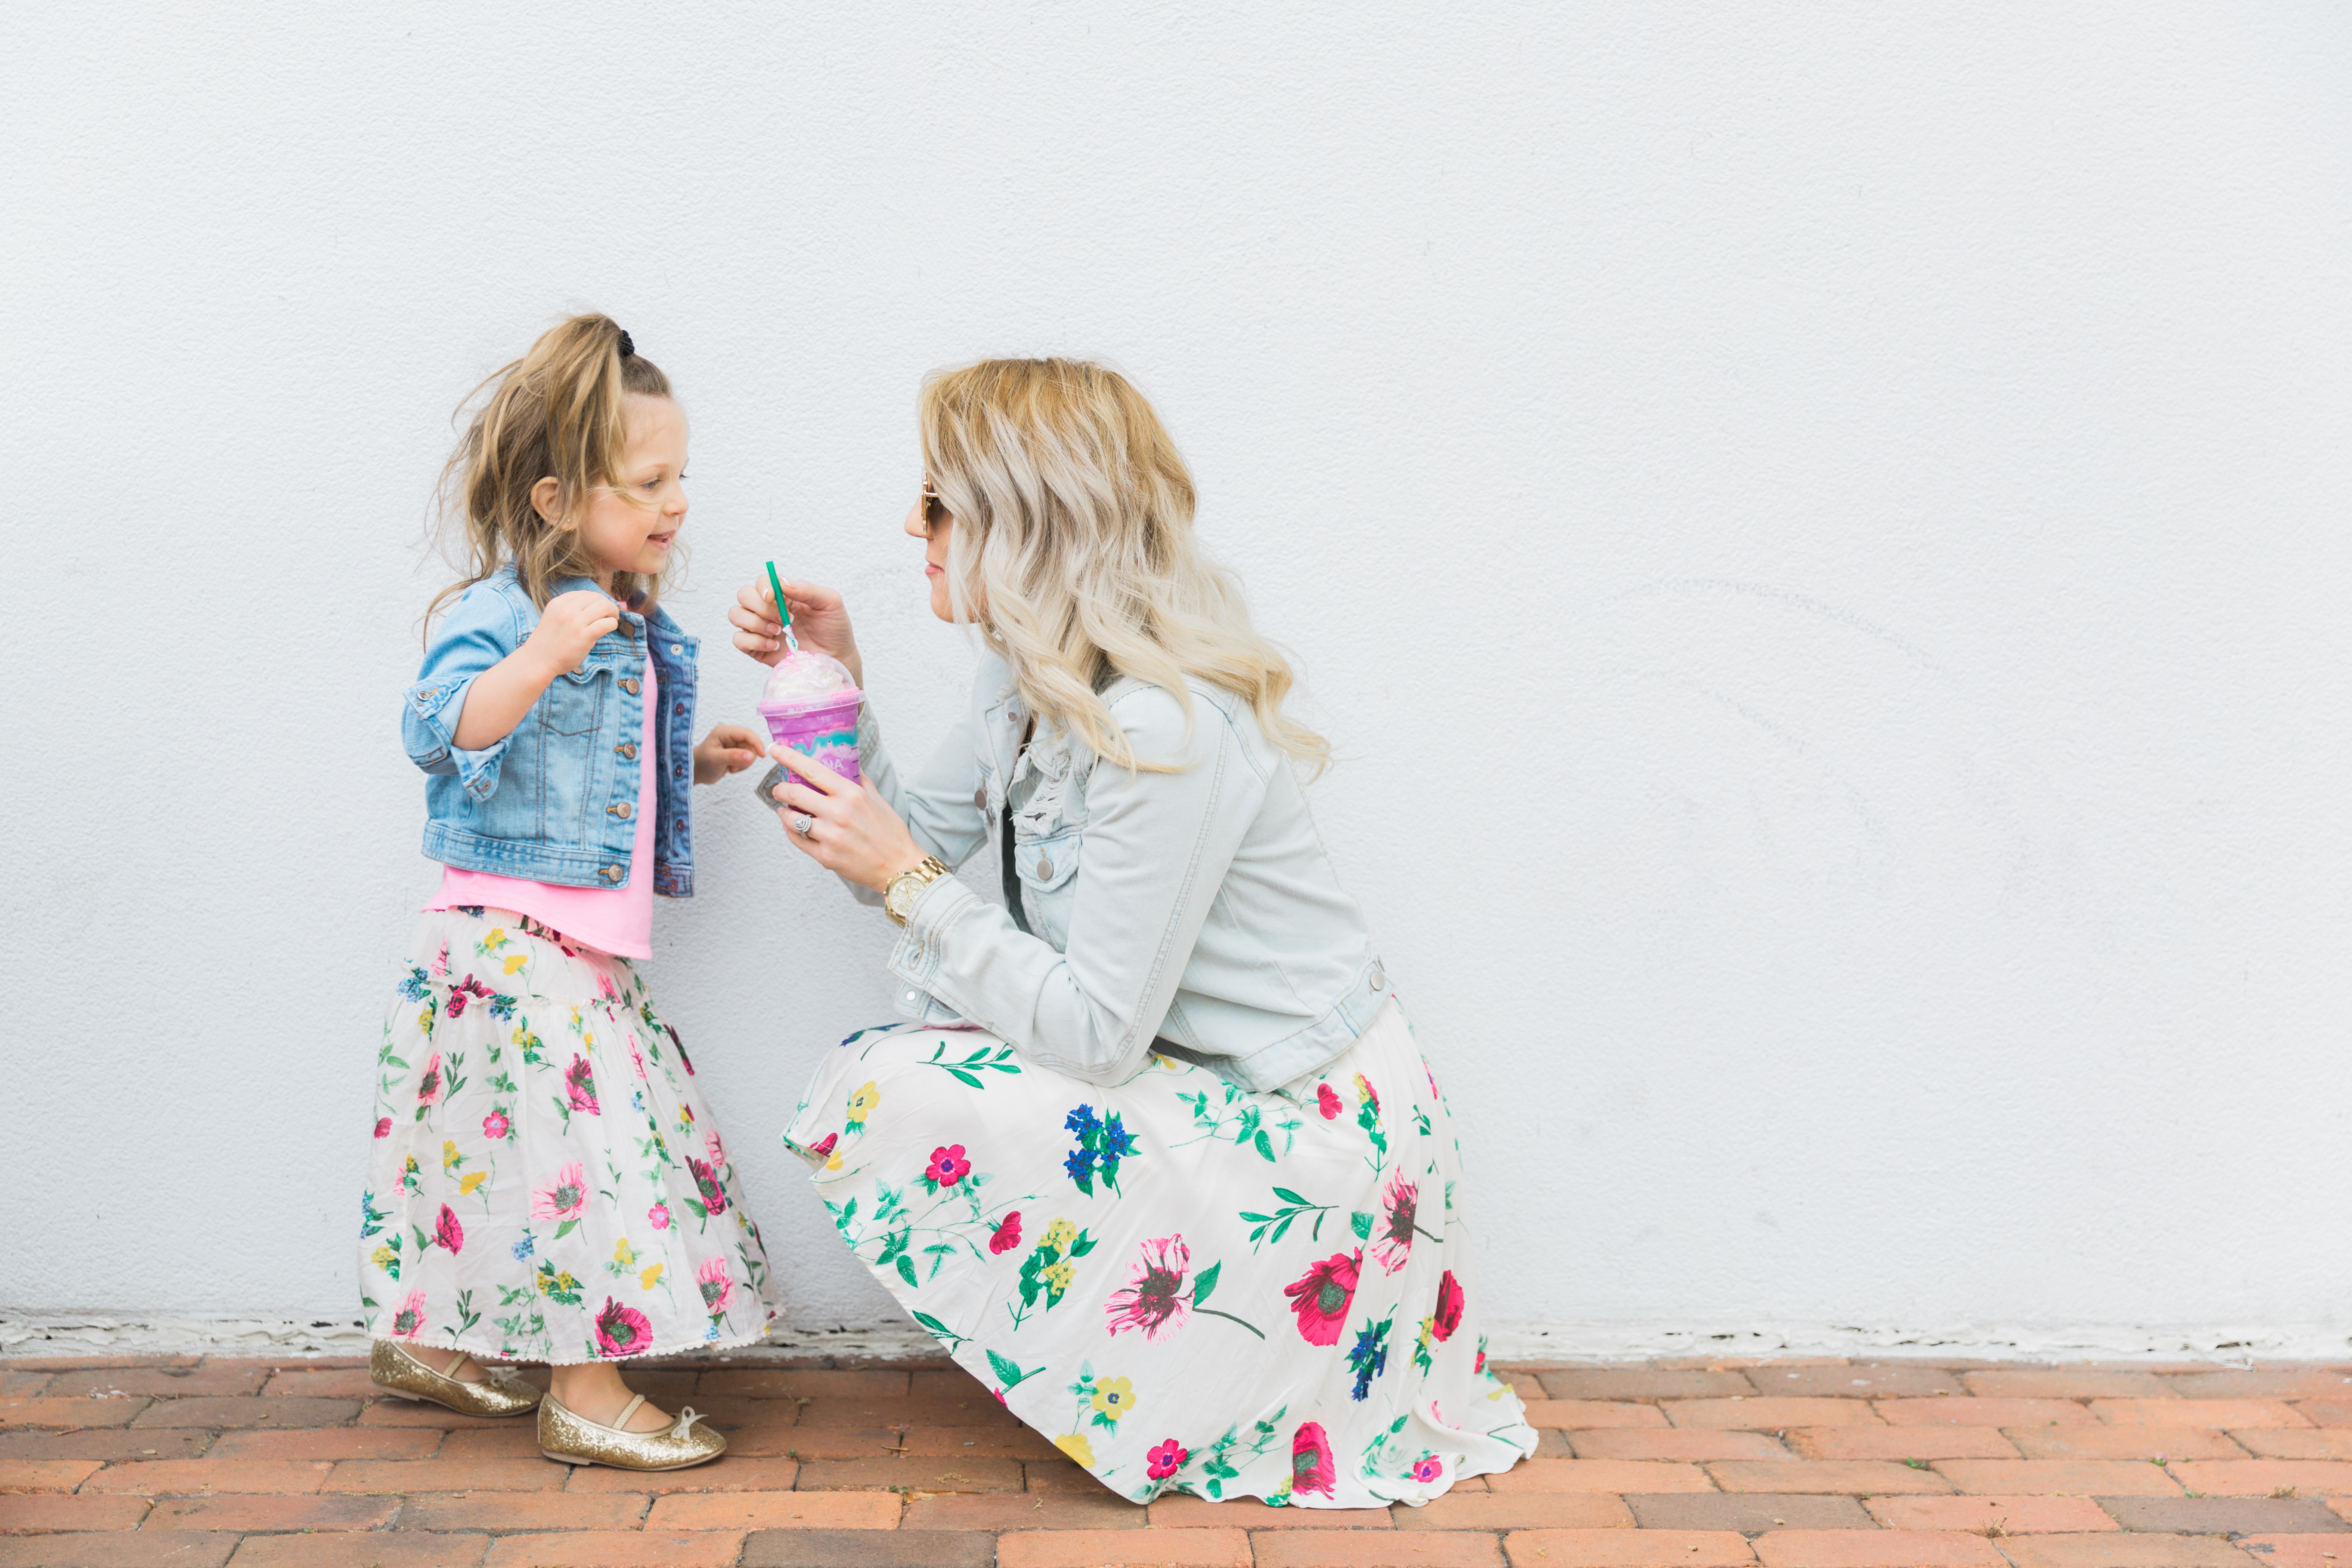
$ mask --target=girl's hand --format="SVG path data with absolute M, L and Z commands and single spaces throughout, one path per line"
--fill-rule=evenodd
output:
M 856 883 L 881 892 L 895 877 L 920 864 L 925 856 L 902 820 L 867 781 L 854 784 L 806 755 L 778 743 L 768 748 L 770 755 L 799 778 L 788 778 L 772 792 L 785 809 L 779 811 L 791 842 L 823 867 Z M 793 826 L 796 813 L 813 820 L 805 835 Z
M 741 725 L 722 724 L 714 726 L 694 748 L 694 783 L 706 785 L 740 772 L 759 760 L 767 744 L 764 737 Z
M 540 621 L 523 645 L 546 673 L 549 683 L 563 672 L 580 668 L 595 642 L 619 626 L 619 608 L 608 594 L 582 588 L 560 595 L 550 600 Z
M 862 658 L 856 645 L 848 614 L 838 592 L 812 583 L 786 580 L 782 582 L 795 637 L 801 645 L 834 658 L 848 668 L 854 679 L 863 686 Z M 733 645 L 759 662 L 773 667 L 787 652 L 770 588 L 754 583 L 739 589 L 738 602 L 728 614 L 734 629 Z

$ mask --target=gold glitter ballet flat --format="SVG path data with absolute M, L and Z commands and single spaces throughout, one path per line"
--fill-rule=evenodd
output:
M 457 1412 L 488 1417 L 522 1414 L 540 1405 L 540 1392 L 522 1381 L 511 1369 L 499 1365 L 484 1365 L 485 1381 L 472 1384 L 430 1367 L 399 1343 L 379 1340 L 373 1343 L 370 1366 L 372 1384 L 379 1393 L 397 1397 L 433 1403 Z M 472 1358 L 462 1354 L 450 1369 L 453 1373 Z
M 646 1401 L 643 1395 L 634 1396 L 611 1426 L 595 1423 L 564 1407 L 550 1394 L 539 1406 L 538 1433 L 541 1452 L 549 1458 L 574 1465 L 601 1464 L 627 1470 L 657 1471 L 689 1468 L 719 1458 L 728 1447 L 724 1436 L 707 1426 L 697 1426 L 703 1418 L 689 1407 L 681 1409 L 668 1429 L 647 1432 L 625 1431 L 626 1422 Z

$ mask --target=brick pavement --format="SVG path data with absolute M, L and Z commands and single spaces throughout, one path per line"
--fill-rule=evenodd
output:
M 1971 1362 L 1696 1362 L 1506 1367 L 1544 1434 L 1541 1453 L 1507 1474 L 1467 1482 L 1427 1507 L 1321 1512 L 1176 1497 L 1142 1508 L 1109 1495 L 947 1362 L 678 1361 L 638 1379 L 661 1402 L 691 1402 L 731 1434 L 730 1455 L 700 1469 L 650 1476 L 561 1466 L 538 1457 L 528 1419 L 497 1423 L 372 1395 L 358 1361 L 160 1357 L 0 1360 L 0 1568 L 1089 1568 L 1169 1563 L 1213 1568 L 2352 1568 L 2352 1363 L 2223 1369 L 2204 1365 L 2019 1366 Z

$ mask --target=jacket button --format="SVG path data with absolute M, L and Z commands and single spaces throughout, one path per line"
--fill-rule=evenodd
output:
M 681 701 L 675 705 L 674 710 L 675 714 L 678 716 L 684 716 L 687 711 L 686 705 Z
M 618 865 L 609 865 L 602 868 L 601 874 L 607 881 L 618 883 L 624 875 L 623 868 Z
M 1037 868 L 1037 875 L 1042 879 L 1050 879 L 1054 874 L 1054 868 L 1049 857 L 1041 854 Z
M 633 815 L 633 808 L 626 801 L 616 803 L 608 807 L 608 814 L 623 820 L 628 819 Z
M 617 754 L 625 760 L 634 760 L 636 754 L 636 746 L 635 742 L 625 742 L 614 748 Z
M 631 695 L 636 695 L 640 689 L 640 684 L 637 679 L 632 677 L 622 679 L 619 684 L 622 690 Z
M 683 778 L 687 773 L 683 763 L 674 766 L 674 776 Z
M 1376 968 L 1370 977 L 1370 989 L 1375 993 L 1385 987 L 1385 975 L 1383 971 Z
M 671 644 L 668 650 L 673 656 L 682 655 L 682 646 L 677 644 Z

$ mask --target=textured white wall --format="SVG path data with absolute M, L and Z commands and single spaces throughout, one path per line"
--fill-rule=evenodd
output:
M 2147 1329 L 2268 1339 L 2352 1330 L 2347 1184 L 2352 500 L 2352 35 L 2341 8 L 2243 5 L 646 5 L 534 2 L 503 6 L 13 6 L 2 13 L 0 442 L 17 592 L 3 890 L 9 934 L 0 1312 L 350 1319 L 354 1215 L 383 976 L 431 879 L 394 714 L 436 573 L 412 549 L 457 395 L 568 306 L 609 310 L 677 379 L 694 417 L 693 573 L 676 611 L 714 640 L 730 588 L 767 555 L 849 592 L 891 733 L 925 752 L 961 700 L 970 655 L 935 623 L 898 523 L 918 471 L 910 405 L 923 369 L 990 352 L 1094 352 L 1139 374 L 1197 467 L 1206 538 L 1243 575 L 1349 761 L 1317 793 L 1324 831 L 1445 1072 L 1470 1150 L 1496 1317 L 1601 1344 L 1676 1328 L 2004 1330 L 2091 1344 Z M 828 1042 L 885 1016 L 886 927 L 787 852 L 738 786 L 698 795 L 702 898 L 662 911 L 655 983 L 697 1052 L 803 1326 L 882 1321 L 772 1136 Z M 755 676 L 721 646 L 706 654 L 707 718 L 748 716 Z

